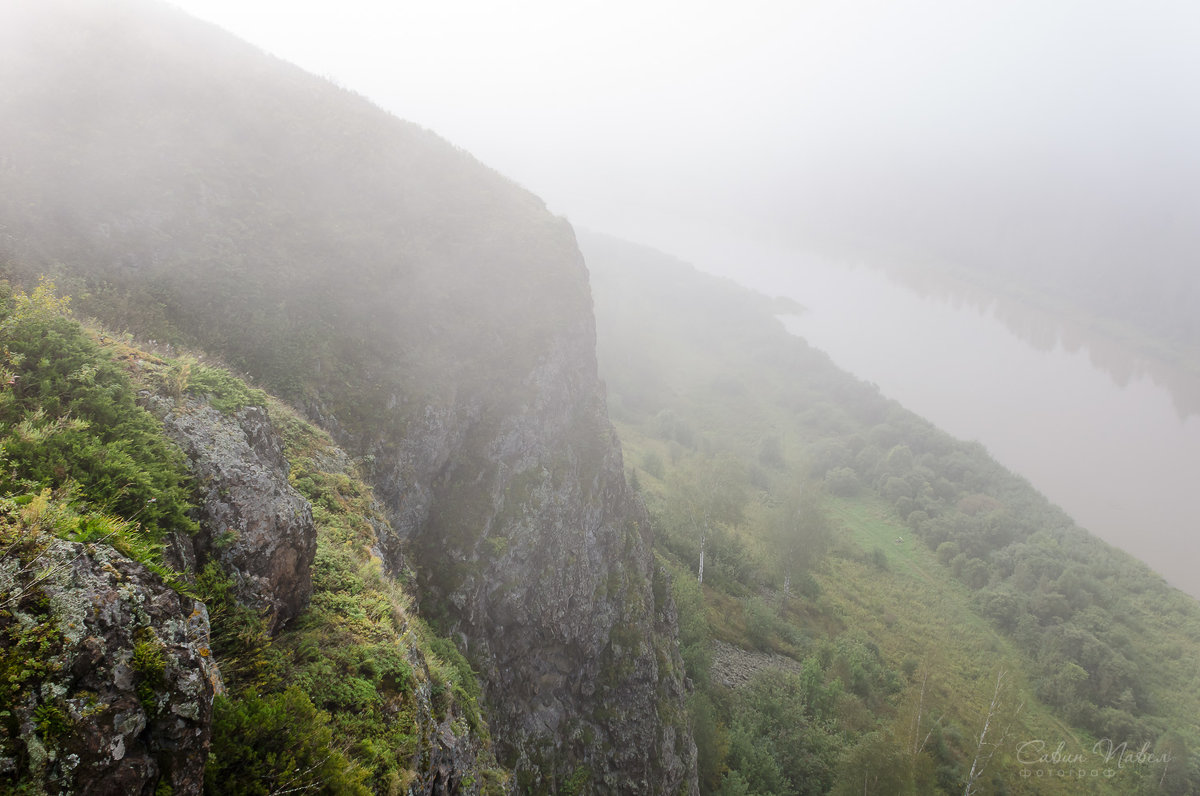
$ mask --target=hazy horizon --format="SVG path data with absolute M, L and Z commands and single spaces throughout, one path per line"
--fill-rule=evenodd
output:
M 1200 248 L 1200 149 L 1200 6 L 1181 2 L 938 3 L 753 3 L 733 9 L 677 3 L 530 3 L 502 8 L 470 1 L 415 7 L 352 0 L 338 4 L 310 2 L 284 16 L 266 0 L 182 0 L 176 3 L 295 63 L 363 94 L 398 116 L 427 127 L 537 194 L 577 226 L 649 245 L 706 269 L 773 292 L 792 271 L 822 255 L 877 265 L 962 266 L 1034 289 L 1089 294 L 1092 312 L 1142 313 L 1139 319 L 1184 346 L 1198 331 L 1187 307 L 1200 287 L 1194 275 Z M 1054 427 L 1023 429 L 1030 445 L 1056 444 Z M 1158 284 L 1139 276 L 1158 269 Z
M 732 8 L 678 3 L 532 3 L 501 7 L 475 1 L 403 6 L 358 0 L 283 5 L 265 0 L 178 0 L 175 4 L 303 67 L 363 94 L 398 116 L 429 128 L 544 198 L 552 210 L 577 224 L 664 249 L 714 271 L 734 268 L 717 249 L 737 250 L 740 241 L 766 240 L 792 247 L 851 245 L 890 256 L 928 259 L 1052 257 L 1088 259 L 1147 246 L 1164 257 L 1198 248 L 1187 222 L 1200 206 L 1200 154 L 1192 144 L 1200 135 L 1200 7 L 1182 2 L 943 3 L 753 3 Z

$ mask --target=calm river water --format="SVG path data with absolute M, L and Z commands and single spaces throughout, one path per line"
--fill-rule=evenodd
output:
M 737 280 L 765 294 L 789 296 L 807 308 L 804 314 L 783 318 L 788 330 L 828 353 L 839 365 L 957 437 L 982 442 L 997 460 L 1021 475 L 1096 535 L 1142 559 L 1178 588 L 1200 598 L 1200 416 L 1195 393 L 1189 395 L 1167 367 L 1152 368 L 1131 355 L 1049 318 L 975 293 L 904 284 L 878 269 L 812 263 L 738 270 Z

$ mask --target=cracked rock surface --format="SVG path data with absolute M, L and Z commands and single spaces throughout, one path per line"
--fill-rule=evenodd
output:
M 170 564 L 187 571 L 215 558 L 234 579 L 239 601 L 268 613 L 272 633 L 299 614 L 307 604 L 312 592 L 311 566 L 316 550 L 316 533 L 310 504 L 289 485 L 282 443 L 264 408 L 252 406 L 227 415 L 194 398 L 178 404 L 158 395 L 149 399 L 149 409 L 162 420 L 165 434 L 182 447 L 200 488 L 199 522 L 202 532 L 193 539 L 175 539 Z
M 223 688 L 208 646 L 209 622 L 204 604 L 167 587 L 159 576 L 107 546 L 74 543 L 31 534 L 12 547 L 0 563 L 0 592 L 6 601 L 0 617 L 0 651 L 6 656 L 26 656 L 25 682 L 0 724 L 0 775 L 23 770 L 49 794 L 141 794 L 167 783 L 178 796 L 201 793 L 210 738 L 213 698 Z

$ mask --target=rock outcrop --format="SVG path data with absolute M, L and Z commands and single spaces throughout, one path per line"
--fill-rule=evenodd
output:
M 459 392 L 452 407 L 430 407 L 408 427 L 398 446 L 379 444 L 374 450 L 377 493 L 388 503 L 396 531 L 406 540 L 427 607 L 462 639 L 485 684 L 495 737 L 526 791 L 551 790 L 554 782 L 572 780 L 605 793 L 675 793 L 695 790 L 695 751 L 684 709 L 683 667 L 676 646 L 676 617 L 666 574 L 654 570 L 649 517 L 625 481 L 620 446 L 608 420 L 595 362 L 592 316 L 589 302 L 577 305 L 573 323 L 560 328 L 539 362 L 507 395 L 495 389 L 486 395 Z
M 0 648 L 7 673 L 18 678 L 19 696 L 0 713 L 0 777 L 17 776 L 50 794 L 150 794 L 167 784 L 175 795 L 200 794 L 210 737 L 213 698 L 222 685 L 208 646 L 209 619 L 203 604 L 171 589 L 155 574 L 103 544 L 70 543 L 45 535 L 28 534 L 19 541 L 8 538 L 0 568 Z
M 175 538 L 171 548 L 172 564 L 186 571 L 215 558 L 234 581 L 240 601 L 268 613 L 272 632 L 299 614 L 307 604 L 312 591 L 311 566 L 316 551 L 316 536 L 310 504 L 289 485 L 282 443 L 263 407 L 248 406 L 229 416 L 192 397 L 179 403 L 157 395 L 148 399 L 149 408 L 161 419 L 166 434 L 184 449 L 201 494 L 198 519 L 202 530 L 195 538 Z

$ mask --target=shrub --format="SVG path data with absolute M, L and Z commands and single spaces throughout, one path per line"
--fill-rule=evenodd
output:
M 859 492 L 861 485 L 857 473 L 849 467 L 837 467 L 826 473 L 825 478 L 826 487 L 831 494 L 843 497 L 853 496 Z
M 66 314 L 66 300 L 55 298 L 53 284 L 44 281 L 30 296 L 20 292 L 0 293 L 0 328 L 5 344 L 0 363 L 0 420 L 4 465 L 0 470 L 0 490 L 10 494 L 79 485 L 74 499 L 140 524 L 154 542 L 171 530 L 195 531 L 196 525 L 188 515 L 190 494 L 187 485 L 187 471 L 182 454 L 163 437 L 157 421 L 137 404 L 129 378 L 104 350 L 87 337 L 82 327 Z
M 219 695 L 214 704 L 213 739 L 206 770 L 205 792 L 214 796 L 265 796 L 272 793 L 315 791 L 330 794 L 369 794 L 363 783 L 366 774 L 352 766 L 341 749 L 333 747 L 328 714 L 317 710 L 301 688 L 293 686 L 280 693 L 261 696 L 250 694 L 237 701 Z

